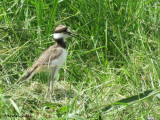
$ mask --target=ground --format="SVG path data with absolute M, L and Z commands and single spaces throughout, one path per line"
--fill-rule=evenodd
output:
M 56 0 L 52 1 L 44 0 L 13 0 L 9 1 L 1 1 L 0 4 L 0 83 L 1 100 L 0 105 L 2 107 L 0 115 L 1 119 L 27 119 L 70 119 L 83 120 L 87 119 L 102 120 L 133 120 L 135 119 L 144 120 L 160 119 L 160 43 L 160 2 L 157 0 L 121 0 L 117 1 L 113 0 L 83 0 L 79 1 L 69 0 Z M 34 76 L 31 80 L 25 81 L 18 81 L 25 73 L 26 71 L 34 62 L 40 56 L 42 52 L 55 43 L 53 39 L 53 35 L 55 27 L 60 24 L 67 25 L 74 33 L 78 34 L 76 38 L 70 38 L 66 41 L 68 54 L 67 60 L 60 70 L 54 82 L 54 89 L 53 102 L 43 99 L 48 89 L 48 83 L 49 77 L 48 73 L 41 73 Z

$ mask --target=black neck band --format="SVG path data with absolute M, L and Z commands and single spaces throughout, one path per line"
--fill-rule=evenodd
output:
M 66 44 L 63 38 L 59 39 L 55 39 L 55 40 L 57 43 L 59 45 L 63 48 L 65 49 L 66 48 Z

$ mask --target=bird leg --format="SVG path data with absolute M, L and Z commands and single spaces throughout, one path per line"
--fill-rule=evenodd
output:
M 54 75 L 54 72 L 51 76 L 50 82 L 49 85 L 50 83 L 49 89 L 50 87 L 50 100 L 52 101 L 53 88 Z
M 52 101 L 53 87 L 53 83 L 54 79 L 55 71 L 52 71 L 49 76 L 49 85 L 46 95 L 45 94 L 45 99 L 47 99 L 49 93 L 50 97 L 51 102 Z

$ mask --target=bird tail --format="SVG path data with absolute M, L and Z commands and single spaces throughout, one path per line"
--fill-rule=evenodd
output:
M 38 67 L 37 65 L 36 67 L 32 67 L 29 71 L 27 71 L 26 75 L 21 78 L 20 80 L 28 80 L 32 78 L 36 72 L 35 72 Z

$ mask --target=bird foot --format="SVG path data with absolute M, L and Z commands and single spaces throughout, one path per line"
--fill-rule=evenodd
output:
M 54 102 L 52 96 L 52 92 L 51 91 L 47 91 L 46 95 L 45 96 L 45 100 L 48 101 L 48 96 L 49 98 L 49 102 L 53 102 L 52 103 Z

